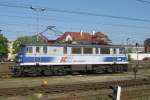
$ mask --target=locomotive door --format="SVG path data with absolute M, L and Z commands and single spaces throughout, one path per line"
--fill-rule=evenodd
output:
M 35 60 L 34 62 L 37 64 L 41 63 L 40 62 L 40 47 L 38 46 L 36 46 L 35 55 L 34 53 L 35 57 L 34 61 Z
M 119 48 L 114 48 L 115 50 L 115 54 L 114 52 L 115 58 L 115 62 L 117 63 L 121 61 L 122 60 L 119 52 L 120 52 Z
M 113 63 L 116 64 L 117 62 L 117 49 L 115 48 L 113 48 Z

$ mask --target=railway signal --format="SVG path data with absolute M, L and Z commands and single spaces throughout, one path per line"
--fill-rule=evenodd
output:
M 113 94 L 111 95 L 110 93 L 109 97 L 113 99 L 111 100 L 120 100 L 121 94 L 121 87 L 119 86 L 110 86 L 111 87 L 109 88 L 113 90 Z

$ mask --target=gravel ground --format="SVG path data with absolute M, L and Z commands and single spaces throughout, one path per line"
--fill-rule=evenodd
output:
M 21 96 L 5 97 L 0 97 L 0 100 L 112 100 L 107 96 L 112 93 L 112 90 L 108 89 L 103 89 L 101 90 L 93 90 L 95 91 L 91 90 L 85 91 L 71 92 L 65 93 L 49 94 L 45 94 L 47 95 L 40 93 L 36 93 L 26 96 Z M 132 100 L 149 100 L 150 98 L 150 86 L 148 85 L 142 85 L 144 86 L 139 86 L 124 88 L 122 88 L 121 99 L 122 100 L 131 100 L 132 97 Z M 144 97 L 142 98 L 144 99 L 136 99 L 139 98 Z M 145 92 L 147 93 L 144 93 Z
M 13 66 L 15 64 L 10 62 L 4 63 L 0 62 L 0 73 L 10 73 L 10 66 Z
M 73 75 L 61 76 L 57 76 L 41 77 L 29 77 L 23 78 L 25 77 L 19 78 L 12 78 L 4 79 L 0 79 L 0 88 L 4 88 L 21 87 L 29 87 L 38 86 L 42 85 L 43 81 L 47 80 L 48 85 L 53 85 L 68 84 L 83 83 L 96 82 L 100 82 L 120 80 L 126 80 L 133 79 L 134 77 L 133 73 L 129 72 L 128 73 L 116 74 L 105 74 L 89 75 Z M 145 76 L 148 74 L 145 75 L 142 75 L 140 72 L 137 76 L 137 78 L 146 78 L 149 76 Z
M 42 85 L 43 81 L 45 81 L 45 79 L 48 83 L 48 85 L 59 85 L 68 84 L 85 83 L 90 83 L 110 81 L 125 80 L 134 79 L 134 73 L 132 72 L 125 72 L 127 73 L 110 74 L 104 74 L 86 75 L 74 75 L 58 76 L 40 77 L 29 77 L 15 78 L 11 77 L 0 79 L 0 88 L 5 88 L 22 87 L 29 87 L 38 86 Z M 43 95 L 39 93 L 36 93 L 29 96 L 24 97 L 20 96 L 16 96 L 8 98 L 1 98 L 0 96 L 0 100 L 43 100 L 41 98 Z M 137 78 L 150 78 L 150 69 L 141 69 L 143 70 L 139 70 L 137 74 Z M 51 99 L 51 97 L 55 97 L 53 98 L 60 96 L 69 96 L 67 95 L 74 97 L 76 95 L 81 94 L 79 93 L 70 93 L 68 94 L 61 94 L 51 95 L 47 97 L 47 96 L 43 99 L 46 100 L 47 100 Z M 5 73 L 9 72 L 7 65 L 12 65 L 10 64 L 0 64 L 0 73 L 4 72 Z M 101 90 L 99 91 L 94 91 L 96 92 L 90 91 L 85 92 L 83 93 L 82 91 L 81 95 L 85 95 L 89 94 L 96 93 L 96 94 L 100 92 Z M 77 100 L 79 99 L 75 99 L 73 100 Z M 144 99 L 147 100 L 149 99 Z
M 40 86 L 43 82 L 45 79 L 48 83 L 48 85 L 65 84 L 81 83 L 96 82 L 100 82 L 116 80 L 126 80 L 133 79 L 134 77 L 134 73 L 132 72 L 126 72 L 128 73 L 111 74 L 103 74 L 87 75 L 74 75 L 58 76 L 41 77 L 30 77 L 14 78 L 9 76 L 5 78 L 0 78 L 0 88 L 4 88 L 21 87 L 25 87 Z M 150 76 L 150 69 L 144 69 L 139 71 L 138 70 L 137 77 L 138 78 L 149 78 Z M 6 72 L 10 72 L 8 71 L 10 70 L 8 66 L 10 66 L 14 64 L 12 63 L 2 63 L 4 64 L 0 64 L 0 73 Z M 0 76 L 2 76 L 1 74 Z

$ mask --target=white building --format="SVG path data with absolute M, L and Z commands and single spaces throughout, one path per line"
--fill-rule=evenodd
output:
M 124 45 L 124 46 L 127 52 L 128 51 L 130 53 L 136 53 L 138 51 L 140 53 L 144 53 L 145 51 L 144 46 L 143 45 L 139 45 L 137 48 L 135 45 Z
M 144 60 L 144 58 L 150 58 L 150 53 L 129 53 L 130 56 L 132 60 Z
M 8 55 L 8 59 L 9 61 L 13 61 L 15 57 L 15 54 L 13 54 L 13 41 L 9 41 L 8 44 L 8 48 L 9 52 Z

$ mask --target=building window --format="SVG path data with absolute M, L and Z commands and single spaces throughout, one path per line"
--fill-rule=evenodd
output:
M 40 53 L 40 47 L 36 47 L 36 53 Z
M 101 48 L 100 52 L 101 50 L 101 54 L 110 54 L 110 48 Z
M 93 54 L 93 48 L 83 48 L 83 53 L 86 54 Z
M 32 53 L 33 51 L 32 47 L 27 47 L 27 53 Z
M 47 51 L 47 46 L 44 46 L 43 49 L 43 53 L 45 53 L 46 55 Z
M 72 48 L 72 54 L 81 54 L 81 48 Z

